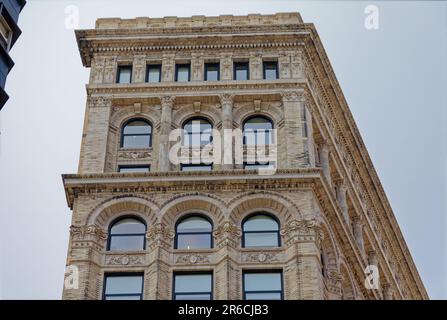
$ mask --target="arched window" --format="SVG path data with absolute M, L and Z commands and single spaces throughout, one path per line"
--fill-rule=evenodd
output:
M 147 121 L 143 119 L 132 119 L 124 124 L 122 128 L 121 139 L 121 148 L 147 148 L 151 146 L 152 142 L 152 128 L 151 124 Z
M 242 227 L 243 231 L 243 238 L 242 247 L 279 247 L 280 245 L 279 224 L 277 220 L 269 214 L 263 213 L 259 213 L 254 215 L 249 216 L 243 223 Z
M 272 121 L 265 117 L 261 116 L 255 116 L 251 117 L 244 122 L 243 129 L 243 141 L 244 145 L 248 145 L 252 146 L 259 145 L 268 145 L 273 143 L 273 137 L 272 135 L 273 125 Z
M 197 249 L 212 248 L 213 245 L 212 240 L 212 223 L 206 218 L 200 215 L 191 215 L 182 219 L 178 222 L 176 227 L 175 248 L 178 249 Z
M 107 250 L 112 251 L 122 251 L 145 250 L 145 243 L 146 225 L 140 219 L 133 217 L 124 217 L 112 223 L 110 227 L 109 232 L 108 245 Z
M 187 147 L 198 147 L 212 143 L 212 124 L 207 120 L 203 118 L 194 118 L 185 122 L 183 126 L 183 145 Z

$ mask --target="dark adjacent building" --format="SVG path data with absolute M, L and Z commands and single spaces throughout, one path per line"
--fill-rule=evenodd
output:
M 0 111 L 9 98 L 8 94 L 4 91 L 7 75 L 14 65 L 14 63 L 9 54 L 9 50 L 11 49 L 21 33 L 21 31 L 17 24 L 20 13 L 26 2 L 25 0 L 0 0 Z

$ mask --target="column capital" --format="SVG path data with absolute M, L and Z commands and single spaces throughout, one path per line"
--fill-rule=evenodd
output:
M 233 104 L 234 99 L 235 95 L 234 94 L 230 94 L 227 93 L 219 95 L 219 97 L 221 105 L 232 104 Z
M 172 107 L 175 101 L 175 96 L 169 95 L 164 95 L 159 97 L 162 107 Z

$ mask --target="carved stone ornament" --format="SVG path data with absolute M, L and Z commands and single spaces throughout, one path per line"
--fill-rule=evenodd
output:
M 277 253 L 272 253 L 268 252 L 270 253 L 246 253 L 242 255 L 242 260 L 243 262 L 252 263 L 267 263 L 278 262 L 280 261 L 279 254 Z
M 128 266 L 139 265 L 144 264 L 144 257 L 140 255 L 109 255 L 111 256 L 106 256 L 105 264 L 108 265 L 115 265 L 113 266 L 119 265 Z
M 175 233 L 168 228 L 164 224 L 160 223 L 156 223 L 153 227 L 150 228 L 146 234 L 146 238 L 150 241 L 167 240 L 173 239 L 175 237 Z
M 234 224 L 228 221 L 225 222 L 219 225 L 213 233 L 214 237 L 218 239 L 228 238 L 235 239 L 239 238 L 243 235 L 242 234 L 241 230 Z
M 106 240 L 107 238 L 107 232 L 106 232 L 97 226 L 95 225 L 79 226 L 75 226 L 73 224 L 70 228 L 70 232 L 73 238 L 76 239 L 85 239 L 86 236 L 93 236 L 98 240 Z
M 160 100 L 162 107 L 168 106 L 171 107 L 173 106 L 175 100 L 175 96 L 165 95 L 164 95 L 160 97 Z
M 210 259 L 208 255 L 198 254 L 186 254 L 184 255 L 179 255 L 176 259 L 176 263 L 183 264 L 200 264 L 209 263 L 210 261 Z
M 316 220 L 299 220 L 293 219 L 288 222 L 285 227 L 281 229 L 280 234 L 285 237 L 288 241 L 292 240 L 297 241 L 310 240 L 315 241 L 319 240 L 320 241 L 324 239 L 324 235 Z
M 282 90 L 281 95 L 283 101 L 292 102 L 304 101 L 304 97 L 303 92 L 299 91 L 283 91 Z
M 120 151 L 118 155 L 118 158 L 121 160 L 133 160 L 150 159 L 151 155 L 151 153 L 147 151 Z

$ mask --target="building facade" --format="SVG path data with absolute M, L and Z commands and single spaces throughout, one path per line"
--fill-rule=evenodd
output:
M 6 79 L 8 74 L 14 65 L 14 63 L 9 54 L 9 51 L 12 47 L 20 35 L 21 31 L 17 24 L 20 13 L 26 3 L 26 0 L 0 0 L 0 111 L 9 98 L 9 97 L 4 88 L 6 83 Z
M 78 30 L 76 34 L 83 64 L 91 69 L 78 174 L 62 175 L 68 204 L 73 211 L 63 299 L 424 299 L 428 297 L 313 24 L 303 22 L 298 13 L 280 13 L 271 15 L 261 15 L 176 18 L 99 19 L 93 30 Z M 211 144 L 218 157 L 188 160 Z M 226 132 L 242 134 L 220 143 L 219 137 L 226 137 Z M 261 154 L 256 146 L 274 146 Z M 171 138 L 176 129 L 181 134 L 177 140 Z M 180 163 L 173 160 L 172 154 L 180 155 Z

